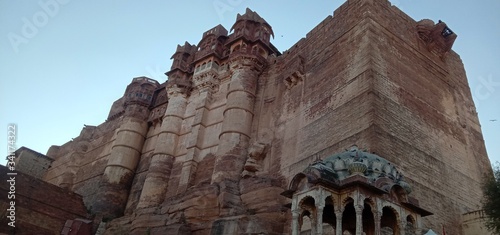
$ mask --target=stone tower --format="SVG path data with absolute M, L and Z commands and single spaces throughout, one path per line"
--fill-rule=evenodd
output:
M 96 127 L 86 125 L 80 136 L 61 146 L 53 146 L 46 155 L 55 160 L 44 177 L 46 181 L 68 188 L 82 195 L 86 206 L 95 216 L 94 223 L 110 233 L 154 234 L 297 234 L 299 230 L 326 231 L 318 221 L 327 221 L 338 234 L 342 232 L 377 234 L 386 227 L 398 234 L 405 233 L 406 223 L 414 223 L 413 232 L 420 233 L 428 229 L 439 231 L 444 225 L 449 234 L 464 234 L 459 224 L 462 214 L 480 209 L 481 190 L 479 185 L 483 172 L 490 170 L 479 123 L 461 59 L 451 48 L 457 36 L 444 22 L 428 20 L 415 21 L 385 0 L 349 0 L 282 55 L 272 44 L 273 29 L 261 16 L 249 9 L 238 17 L 229 31 L 220 24 L 206 31 L 197 45 L 186 43 L 177 47 L 167 81 L 160 83 L 145 77 L 134 78 L 122 97 L 112 105 L 107 121 Z M 365 150 L 351 151 L 359 154 L 335 158 L 353 144 Z

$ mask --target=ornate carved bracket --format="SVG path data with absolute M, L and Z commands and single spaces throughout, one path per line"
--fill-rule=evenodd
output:
M 438 54 L 442 57 L 448 52 L 450 51 L 457 37 L 457 36 L 444 22 L 440 21 L 436 24 L 431 20 L 425 19 L 417 22 L 417 29 L 418 35 L 426 44 L 428 51 L 439 53 Z
M 296 57 L 290 60 L 290 62 L 285 65 L 286 71 L 285 70 L 284 82 L 287 89 L 290 89 L 296 85 L 300 82 L 304 80 L 305 76 L 304 69 L 304 64 L 303 57 L 299 56 Z
M 211 70 L 205 72 L 203 72 L 194 76 L 193 78 L 193 82 L 194 86 L 195 87 L 200 91 L 208 90 L 212 92 L 216 92 L 218 89 L 220 82 L 219 77 L 217 73 Z
M 242 174 L 243 179 L 244 178 L 251 177 L 255 176 L 255 172 L 260 171 L 262 170 L 261 162 L 265 157 L 267 148 L 267 144 L 259 143 L 254 143 L 249 149 L 249 155 L 246 162 L 244 166 L 244 170 Z

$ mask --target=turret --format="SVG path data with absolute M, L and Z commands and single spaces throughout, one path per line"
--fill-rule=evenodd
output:
M 165 73 L 168 77 L 169 85 L 176 84 L 180 88 L 186 88 L 189 90 L 191 86 L 190 76 L 194 70 L 191 66 L 195 54 L 197 50 L 197 47 L 186 42 L 183 46 L 178 45 L 176 51 L 172 57 L 173 61 L 172 63 L 171 70 Z
M 242 15 L 238 14 L 236 21 L 232 27 L 230 31 L 234 30 L 234 35 L 237 39 L 237 37 L 243 37 L 249 40 L 255 41 L 259 40 L 266 44 L 269 44 L 271 35 L 274 39 L 274 34 L 270 25 L 261 17 L 254 11 L 248 8 L 247 7 L 245 14 Z
M 280 55 L 279 51 L 270 43 L 270 37 L 274 35 L 272 28 L 266 21 L 255 12 L 247 8 L 245 14 L 242 15 L 238 14 L 235 24 L 230 28 L 235 31 L 230 37 L 227 43 L 230 49 L 230 58 L 241 54 L 253 55 L 255 57 L 259 57 L 262 59 L 266 59 L 268 55 L 273 54 Z
M 168 99 L 168 104 L 165 111 L 162 115 L 162 121 L 155 148 L 150 162 L 148 171 L 137 207 L 139 209 L 137 214 L 141 214 L 142 209 L 160 206 L 163 201 L 173 164 L 178 140 L 187 103 L 187 97 L 192 87 L 192 70 L 191 66 L 194 54 L 196 53 L 197 47 L 186 42 L 184 46 L 177 46 L 177 50 L 172 57 L 174 61 L 172 65 L 171 70 L 165 73 L 169 77 L 164 89 L 166 89 L 159 92 L 164 94 L 160 101 Z
M 228 37 L 227 35 L 228 33 L 226 29 L 221 25 L 217 25 L 217 26 L 209 30 L 204 33 L 202 38 L 198 44 L 198 52 L 196 53 L 194 61 L 195 67 L 194 74 L 205 71 L 207 69 L 213 69 L 218 70 L 218 68 L 222 59 L 227 56 L 228 52 L 225 46 L 225 43 Z
M 268 36 L 272 34 L 271 27 L 256 13 L 248 9 L 244 15 L 238 15 L 236 22 L 232 28 L 236 31 L 230 37 L 225 45 L 230 48 L 230 53 L 227 61 L 232 71 L 229 82 L 228 89 L 226 94 L 227 100 L 223 113 L 223 120 L 220 134 L 219 135 L 219 143 L 212 178 L 212 183 L 222 185 L 232 185 L 231 187 L 221 186 L 221 191 L 218 200 L 220 203 L 220 211 L 221 215 L 235 215 L 242 212 L 243 208 L 234 207 L 234 200 L 239 198 L 238 191 L 228 189 L 231 188 L 237 188 L 238 182 L 234 179 L 239 179 L 248 156 L 248 148 L 251 141 L 251 132 L 258 81 L 261 73 L 266 66 L 268 62 L 266 58 L 270 53 L 278 53 L 271 49 Z
M 100 183 L 99 198 L 93 207 L 95 213 L 102 217 L 103 220 L 113 219 L 122 215 L 125 208 L 133 178 L 140 159 L 143 146 L 146 136 L 148 128 L 147 118 L 149 117 L 149 107 L 151 103 L 153 94 L 156 89 L 159 85 L 157 81 L 144 77 L 136 77 L 125 91 L 124 114 L 121 126 L 116 133 L 116 138 L 111 149 L 111 152 L 103 175 Z
M 171 72 L 175 70 L 179 70 L 186 73 L 189 73 L 191 68 L 189 66 L 192 61 L 192 55 L 197 51 L 197 47 L 194 45 L 192 45 L 187 42 L 183 45 L 184 46 L 178 45 L 177 46 L 176 52 L 172 55 L 171 59 L 173 59 L 173 60 L 170 73 Z

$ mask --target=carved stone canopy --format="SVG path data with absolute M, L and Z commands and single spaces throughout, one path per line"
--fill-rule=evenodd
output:
M 450 51 L 457 37 L 457 36 L 444 22 L 440 21 L 436 24 L 431 20 L 425 19 L 417 22 L 417 27 L 418 37 L 426 43 L 428 51 L 435 51 L 443 55 Z
M 410 186 L 403 178 L 402 174 L 399 172 L 394 164 L 378 155 L 360 149 L 354 145 L 351 148 L 311 164 L 304 170 L 294 176 L 289 185 L 288 189 L 280 194 L 291 199 L 296 195 L 301 195 L 309 191 L 319 188 L 324 188 L 332 192 L 341 193 L 345 189 L 363 188 L 372 194 L 386 199 L 417 212 L 423 216 L 431 215 L 432 213 L 420 207 L 417 199 L 409 196 L 412 190 Z
M 322 184 L 329 185 L 335 188 L 341 188 L 356 182 L 368 185 L 382 192 L 388 193 L 392 187 L 397 186 L 403 189 L 406 195 L 412 191 L 410 185 L 404 181 L 402 174 L 398 171 L 395 165 L 387 160 L 373 153 L 361 150 L 356 146 L 352 146 L 351 148 L 343 152 L 335 154 L 320 161 L 315 162 L 309 166 L 301 173 L 296 176 L 292 181 L 290 187 L 290 191 L 297 191 L 296 184 L 305 176 L 311 184 Z

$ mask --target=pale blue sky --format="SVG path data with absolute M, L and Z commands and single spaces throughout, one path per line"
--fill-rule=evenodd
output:
M 276 38 L 271 42 L 281 51 L 285 51 L 345 1 L 260 1 L 238 0 L 182 1 L 114 1 L 90 0 L 85 1 L 69 0 L 0 0 L 0 127 L 4 129 L 5 137 L 0 139 L 0 149 L 4 148 L 7 156 L 7 124 L 15 122 L 18 126 L 16 147 L 26 146 L 44 154 L 52 144 L 61 145 L 79 135 L 84 124 L 97 125 L 105 121 L 112 102 L 121 96 L 132 78 L 145 75 L 163 83 L 167 78 L 163 75 L 171 66 L 170 58 L 178 44 L 182 44 L 186 41 L 197 45 L 203 32 L 218 24 L 230 29 L 238 13 L 244 13 L 246 6 L 256 11 L 272 25 Z M 453 48 L 461 57 L 464 63 L 479 115 L 490 159 L 500 162 L 500 48 L 498 43 L 500 36 L 500 0 L 471 1 L 431 0 L 392 0 L 394 4 L 416 20 L 427 18 L 434 20 L 444 20 L 459 36 Z

